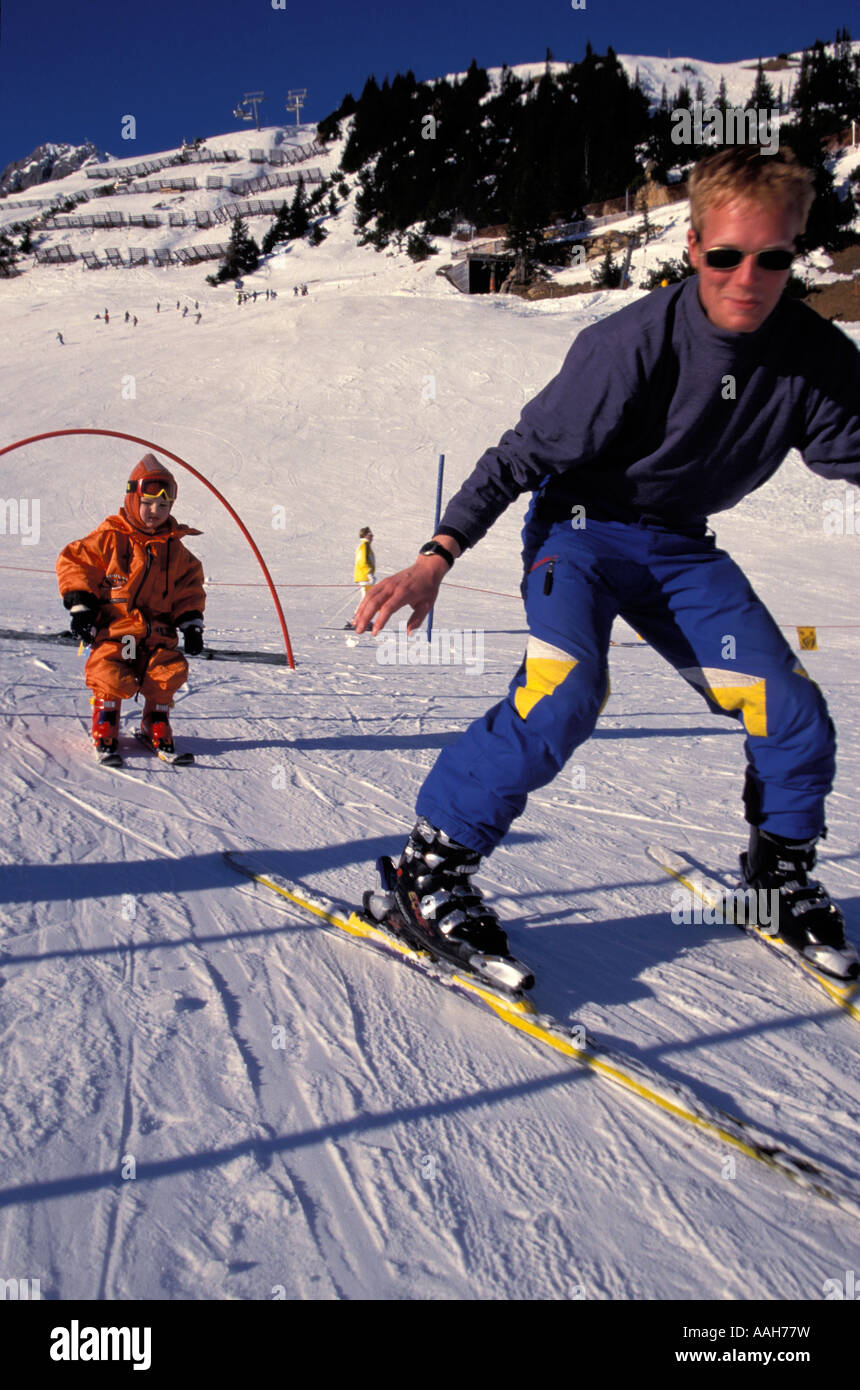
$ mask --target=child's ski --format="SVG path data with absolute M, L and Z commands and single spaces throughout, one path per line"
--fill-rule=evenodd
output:
M 101 750 L 96 747 L 94 750 L 99 765 L 110 767 L 121 767 L 123 763 L 122 755 L 116 750 Z
M 187 766 L 194 763 L 194 754 L 190 752 L 177 753 L 176 751 L 168 751 L 154 744 L 139 728 L 134 731 L 134 736 L 139 743 L 153 753 L 163 761 L 176 767 Z

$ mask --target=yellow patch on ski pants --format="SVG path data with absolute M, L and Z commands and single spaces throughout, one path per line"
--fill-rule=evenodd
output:
M 514 699 L 515 709 L 524 720 L 531 710 L 544 696 L 549 695 L 561 684 L 577 663 L 569 654 L 531 635 L 528 641 L 526 655 L 526 680 L 524 685 L 517 688 Z
M 700 688 L 723 710 L 729 713 L 740 711 L 746 732 L 751 736 L 767 737 L 766 679 L 719 668 L 697 668 L 682 669 L 680 673 L 692 684 Z

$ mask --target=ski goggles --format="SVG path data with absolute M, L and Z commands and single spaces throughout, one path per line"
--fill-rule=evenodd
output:
M 727 271 L 736 269 L 748 255 L 754 254 L 758 267 L 765 270 L 777 272 L 789 269 L 795 257 L 795 252 L 782 248 L 775 248 L 761 251 L 757 253 L 745 253 L 739 249 L 728 247 L 714 247 L 704 252 L 704 260 L 711 269 Z
M 177 491 L 176 483 L 170 479 L 158 476 L 128 481 L 126 490 L 126 494 L 136 494 L 141 498 L 147 500 L 156 500 L 162 497 L 172 502 L 176 499 Z

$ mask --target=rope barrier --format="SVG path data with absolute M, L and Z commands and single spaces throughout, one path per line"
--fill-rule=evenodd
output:
M 778 626 L 784 630 L 795 629 L 798 634 L 798 644 L 802 650 L 818 650 L 816 635 L 818 631 L 843 630 L 860 630 L 860 623 L 848 623 L 804 625 L 780 622 Z M 347 583 L 300 583 L 273 581 L 277 588 L 304 589 L 330 589 L 353 590 L 355 585 Z M 493 596 L 521 601 L 521 596 L 485 588 L 464 585 L 446 581 L 446 588 L 469 592 L 488 594 Z M 258 582 L 230 581 L 206 581 L 206 587 L 246 587 L 267 588 L 266 584 Z M 32 567 L 14 566 L 0 564 L 0 569 L 18 572 L 54 575 L 55 571 Z

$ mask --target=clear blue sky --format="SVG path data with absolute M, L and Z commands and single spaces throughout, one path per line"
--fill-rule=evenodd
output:
M 419 80 L 465 69 L 474 55 L 483 67 L 542 59 L 548 45 L 557 60 L 578 60 L 588 38 L 599 52 L 611 44 L 617 52 L 695 57 L 711 61 L 728 61 L 799 48 L 819 37 L 827 41 L 858 12 L 851 0 L 722 0 L 718 6 L 682 0 L 586 0 L 586 9 L 574 10 L 568 0 L 308 0 L 285 0 L 285 9 L 273 9 L 272 0 L 88 0 L 5 0 L 0 11 L 0 168 L 47 140 L 79 143 L 88 138 L 117 157 L 146 154 L 194 138 L 241 128 L 231 113 L 245 90 L 265 90 L 262 124 L 282 124 L 287 89 L 308 88 L 303 120 L 316 122 L 338 105 L 346 90 L 357 96 L 371 71 L 379 78 L 412 68 Z M 137 141 L 121 140 L 121 119 L 129 113 L 136 117 Z

